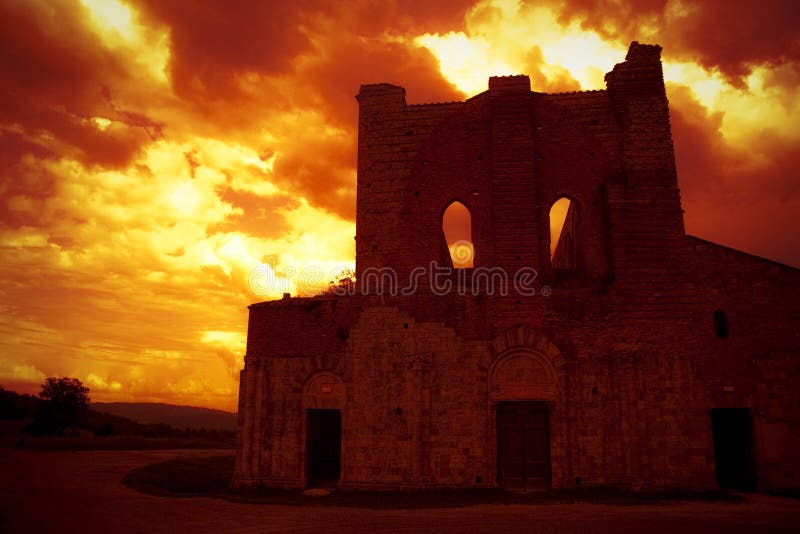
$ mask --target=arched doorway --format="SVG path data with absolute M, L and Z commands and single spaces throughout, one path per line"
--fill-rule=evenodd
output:
M 490 373 L 490 400 L 495 423 L 497 455 L 496 473 L 498 485 L 507 489 L 522 491 L 548 489 L 551 482 L 550 410 L 555 396 L 556 375 L 552 365 L 540 354 L 532 350 L 520 349 L 511 351 L 497 360 Z

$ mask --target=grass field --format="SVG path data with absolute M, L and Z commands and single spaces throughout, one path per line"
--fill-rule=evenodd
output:
M 150 493 L 161 494 L 166 493 L 190 495 L 205 494 L 221 494 L 227 492 L 233 475 L 234 467 L 234 455 L 193 458 L 179 458 L 148 465 L 135 469 L 123 478 L 123 482 L 129 486 Z

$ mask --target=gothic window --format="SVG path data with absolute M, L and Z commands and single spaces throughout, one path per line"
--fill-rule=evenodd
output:
M 460 202 L 454 201 L 445 210 L 442 217 L 442 230 L 449 257 L 453 267 L 457 269 L 462 268 L 473 268 L 474 248 L 472 241 L 472 232 L 471 215 L 467 207 Z
M 550 249 L 551 265 L 554 270 L 577 270 L 580 266 L 579 235 L 579 224 L 577 211 L 575 203 L 566 197 L 561 197 L 553 203 L 549 211 L 550 227 Z

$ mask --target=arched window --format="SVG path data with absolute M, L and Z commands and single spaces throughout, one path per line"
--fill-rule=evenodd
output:
M 554 270 L 573 270 L 578 269 L 580 264 L 579 249 L 579 224 L 577 210 L 573 201 L 566 197 L 561 197 L 553 203 L 549 211 L 550 227 L 550 249 L 551 265 Z
M 442 227 L 444 238 L 452 264 L 453 268 L 473 268 L 474 250 L 472 241 L 471 228 L 471 215 L 467 207 L 459 201 L 453 201 L 444 212 L 442 220 Z

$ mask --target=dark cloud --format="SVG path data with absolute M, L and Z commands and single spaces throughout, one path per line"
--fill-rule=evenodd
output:
M 113 116 L 109 109 L 99 103 L 70 111 L 64 106 L 70 102 L 67 96 L 63 101 L 43 99 L 40 95 L 16 93 L 14 100 L 3 98 L 8 92 L 1 92 L 0 112 L 3 116 L 6 124 L 22 126 L 29 145 L 50 145 L 43 148 L 51 152 L 58 151 L 59 155 L 73 158 L 87 165 L 98 165 L 109 168 L 123 168 L 130 164 L 134 158 L 153 137 L 142 125 L 141 119 L 130 124 L 126 121 L 131 117 L 126 116 L 103 129 L 90 119 L 95 116 Z M 97 91 L 97 101 L 101 102 L 101 91 Z M 160 128 L 150 120 L 155 132 Z M 10 155 L 6 153 L 5 158 L 9 159 Z
M 559 9 L 562 21 L 580 20 L 583 27 L 623 43 L 646 38 L 663 45 L 667 57 L 696 62 L 707 68 L 718 68 L 729 80 L 740 85 L 753 65 L 800 61 L 800 10 L 794 0 L 705 0 L 701 2 L 669 2 L 665 0 L 644 0 L 633 2 L 622 0 L 577 0 L 566 2 L 550 2 Z
M 364 0 L 343 3 L 326 0 L 310 0 L 247 2 L 177 0 L 168 2 L 156 0 L 136 0 L 136 4 L 150 23 L 168 26 L 171 45 L 170 73 L 173 86 L 180 95 L 192 98 L 228 99 L 240 93 L 240 76 L 247 74 L 280 75 L 294 72 L 297 59 L 317 48 L 317 53 L 332 54 L 331 50 L 319 50 L 327 45 L 330 36 L 344 40 L 373 39 L 384 34 L 407 35 L 433 31 L 459 29 L 463 24 L 464 14 L 473 0 L 418 2 L 408 0 L 390 1 Z M 342 70 L 350 70 L 351 55 L 336 55 L 337 61 Z M 320 31 L 320 25 L 326 26 L 324 37 Z
M 137 4 L 153 23 L 168 25 L 171 44 L 170 72 L 173 85 L 179 94 L 208 98 L 228 98 L 237 86 L 236 75 L 250 72 L 276 74 L 290 70 L 294 57 L 311 46 L 309 39 L 303 30 L 304 13 L 318 6 L 319 2 L 303 0 L 268 2 L 232 2 L 225 0 L 208 0 L 201 2 L 186 0 L 165 1 L 157 0 L 140 0 Z
M 796 182 L 800 171 L 800 147 L 797 143 L 778 136 L 768 129 L 750 135 L 746 152 L 728 143 L 721 131 L 724 112 L 712 113 L 698 102 L 687 87 L 673 84 L 668 87 L 671 109 L 672 128 L 679 179 L 682 194 L 687 232 L 743 250 L 788 263 L 800 266 L 800 238 L 795 230 L 797 214 L 800 210 L 800 185 Z
M 291 227 L 279 210 L 296 208 L 299 204 L 296 198 L 286 195 L 278 195 L 267 197 L 246 191 L 237 191 L 228 186 L 217 190 L 220 199 L 238 208 L 242 212 L 227 217 L 225 222 L 209 226 L 207 230 L 209 233 L 238 231 L 257 238 L 273 239 L 277 238 L 291 230 Z
M 697 2 L 697 12 L 677 20 L 675 24 L 662 29 L 665 45 L 674 47 L 687 58 L 696 58 L 705 67 L 717 67 L 732 80 L 746 76 L 753 64 L 776 64 L 780 62 L 800 60 L 800 11 L 796 2 L 792 0 L 768 0 L 756 2 L 748 0 L 718 0 Z M 675 33 L 676 39 L 672 39 L 670 33 Z
M 355 96 L 361 84 L 378 83 L 392 83 L 406 88 L 407 101 L 411 103 L 444 101 L 464 98 L 463 94 L 443 78 L 439 70 L 438 62 L 428 50 L 407 42 L 394 42 L 379 38 L 367 38 L 354 35 L 340 35 L 327 38 L 319 55 L 310 60 L 301 72 L 315 93 L 321 97 L 327 114 L 342 124 L 355 127 L 357 115 Z
M 87 28 L 86 12 L 72 1 L 48 2 L 46 10 L 36 3 L 17 2 L 0 4 L 0 47 L 3 51 L 3 60 L 0 64 L 0 116 L 3 124 L 21 129 L 20 133 L 34 153 L 40 153 L 41 137 L 53 140 L 44 150 L 57 150 L 84 163 L 118 168 L 126 166 L 150 139 L 140 127 L 145 118 L 142 114 L 120 113 L 113 128 L 103 131 L 89 119 L 94 116 L 114 115 L 107 98 L 108 86 L 128 83 L 132 78 L 131 70 L 123 58 L 106 49 Z M 22 145 L 17 143 L 13 146 L 3 145 L 3 160 L 8 162 L 25 154 L 18 150 Z
M 409 103 L 445 101 L 461 99 L 465 96 L 441 76 L 437 61 L 429 51 L 413 44 L 412 19 L 395 4 L 385 4 L 384 10 L 373 9 L 375 2 L 361 2 L 319 11 L 308 17 L 307 32 L 313 36 L 314 48 L 298 59 L 294 77 L 275 90 L 284 92 L 283 98 L 302 108 L 313 109 L 321 114 L 324 124 L 310 123 L 300 138 L 282 148 L 276 161 L 275 174 L 278 184 L 304 195 L 311 203 L 351 220 L 355 217 L 355 186 L 353 172 L 355 166 L 358 109 L 355 95 L 362 84 L 387 82 L 405 86 Z M 328 126 L 335 126 L 339 132 L 333 136 L 321 134 Z M 450 18 L 456 12 L 463 20 L 463 7 L 453 10 L 451 5 Z M 440 17 L 445 12 L 440 5 Z M 409 32 L 402 36 L 398 31 Z
M 354 0 L 346 2 L 328 2 L 329 9 L 323 11 L 325 15 L 339 20 L 343 23 L 342 28 L 358 35 L 377 36 L 387 31 L 399 35 L 433 33 L 444 33 L 452 31 L 461 31 L 465 29 L 465 15 L 477 1 L 473 0 L 433 0 L 422 2 L 418 0 Z
M 276 149 L 278 153 L 274 171 L 275 185 L 306 198 L 313 205 L 353 220 L 355 203 L 353 173 L 356 160 L 357 93 L 361 84 L 385 82 L 406 86 L 409 103 L 461 99 L 464 95 L 442 77 L 437 61 L 427 49 L 415 45 L 412 38 L 424 31 L 446 31 L 461 27 L 470 1 L 417 3 L 408 1 L 384 2 L 365 0 L 344 3 L 324 1 L 233 3 L 220 1 L 198 2 L 166 2 L 142 0 L 137 4 L 151 23 L 168 27 L 171 45 L 169 72 L 172 86 L 197 122 L 193 130 L 200 135 L 220 136 L 250 145 L 254 136 L 266 130 L 279 138 L 279 147 L 264 146 L 262 141 L 254 148 L 259 151 Z
M 464 31 L 467 11 L 473 24 L 502 24 L 497 9 L 468 0 L 382 0 L 262 2 L 123 0 L 134 7 L 134 40 L 115 43 L 112 29 L 99 30 L 89 10 L 77 0 L 34 2 L 0 0 L 0 227 L 4 317 L 10 357 L 0 359 L 0 375 L 38 381 L 40 374 L 93 373 L 105 381 L 119 380 L 131 398 L 234 406 L 236 386 L 230 371 L 242 353 L 226 340 L 245 337 L 246 304 L 258 298 L 247 290 L 250 259 L 289 256 L 300 262 L 349 260 L 352 255 L 358 105 L 354 97 L 363 83 L 387 82 L 405 86 L 409 103 L 460 100 L 465 96 L 443 78 L 433 54 L 413 41 L 419 34 Z M 786 125 L 763 124 L 734 141 L 723 136 L 724 112 L 707 110 L 685 86 L 669 86 L 677 162 L 689 233 L 800 266 L 800 233 L 796 232 L 800 151 Z M 738 86 L 753 65 L 763 65 L 763 93 L 796 114 L 800 73 L 798 54 L 798 11 L 791 2 L 699 1 L 682 15 L 667 1 L 580 0 L 567 3 L 551 0 L 562 21 L 577 21 L 624 46 L 634 39 L 662 43 L 665 56 L 717 69 Z M 542 50 L 533 47 L 525 60 L 535 90 L 549 92 L 579 89 L 568 70 L 543 69 Z M 158 76 L 157 57 L 168 57 L 165 80 Z M 202 342 L 208 332 L 221 332 L 219 344 Z
M 18 132 L 4 132 L 0 134 L 0 168 L 7 169 L 17 163 L 24 155 L 29 154 L 41 159 L 52 158 L 55 154 L 49 149 L 38 143 L 30 141 Z
M 85 14 L 71 2 L 53 1 L 45 9 L 33 2 L 5 2 L 0 5 L 0 45 L 4 51 L 0 69 L 3 81 L 21 91 L 34 92 L 42 96 L 63 97 L 76 88 L 98 80 L 99 66 L 118 75 L 125 71 L 121 63 L 113 55 L 106 52 L 85 30 Z M 82 93 L 69 102 L 64 103 L 67 108 L 90 105 Z

